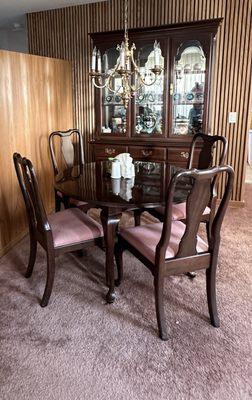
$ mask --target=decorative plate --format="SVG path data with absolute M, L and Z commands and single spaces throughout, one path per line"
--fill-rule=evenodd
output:
M 193 93 L 188 93 L 186 96 L 187 100 L 191 101 L 192 99 L 193 101 L 194 97 Z
M 121 96 L 117 95 L 115 96 L 115 100 L 118 104 L 121 100 Z

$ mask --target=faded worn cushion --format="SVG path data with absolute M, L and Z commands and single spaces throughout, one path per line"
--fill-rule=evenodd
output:
M 103 229 L 101 225 L 97 222 L 92 219 L 77 208 L 71 208 L 56 213 L 48 216 L 48 220 L 52 230 L 53 240 L 55 248 L 68 245 L 75 244 L 86 241 L 103 236 Z
M 130 244 L 134 247 L 148 259 L 153 263 L 155 262 L 155 255 L 156 247 L 161 237 L 163 227 L 163 223 L 159 222 L 161 223 L 157 223 L 122 229 L 119 234 Z M 165 258 L 168 259 L 173 258 L 177 254 L 179 246 L 180 241 L 184 234 L 186 226 L 185 224 L 179 221 L 172 221 L 171 233 L 170 242 L 167 248 Z M 200 253 L 208 251 L 208 245 L 198 235 L 197 248 L 197 252 Z
M 182 202 L 184 203 L 173 204 L 172 207 L 172 220 L 176 221 L 180 221 L 181 220 L 186 219 L 186 202 Z M 165 209 L 164 207 L 159 207 L 155 209 L 161 214 L 164 215 Z M 209 207 L 207 206 L 204 211 L 202 215 L 206 215 L 210 214 L 211 211 Z
M 75 198 L 70 198 L 69 201 L 70 205 L 73 205 L 77 207 L 88 206 L 88 203 L 74 199 Z M 57 191 L 57 196 L 63 199 L 64 197 L 63 193 L 58 190 Z

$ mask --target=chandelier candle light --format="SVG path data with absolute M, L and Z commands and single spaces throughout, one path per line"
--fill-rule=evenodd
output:
M 95 48 L 93 49 L 92 56 L 91 72 L 89 74 L 95 87 L 99 89 L 108 88 L 113 93 L 120 94 L 125 108 L 127 108 L 130 99 L 134 97 L 137 91 L 144 85 L 149 86 L 153 85 L 155 83 L 163 68 L 161 65 L 161 54 L 160 45 L 156 40 L 153 47 L 154 55 L 154 68 L 149 69 L 149 74 L 151 75 L 151 79 L 145 79 L 148 75 L 145 70 L 144 76 L 142 75 L 139 67 L 134 59 L 134 51 L 136 47 L 134 43 L 129 47 L 128 26 L 128 0 L 124 0 L 124 41 L 116 48 L 119 52 L 119 56 L 116 64 L 112 70 L 108 73 L 108 58 L 106 52 L 103 56 L 103 66 L 104 72 L 102 72 L 102 59 L 100 51 Z M 119 89 L 113 89 L 113 82 L 114 78 L 119 76 L 121 77 L 121 83 Z M 135 77 L 136 84 L 131 83 L 133 74 Z

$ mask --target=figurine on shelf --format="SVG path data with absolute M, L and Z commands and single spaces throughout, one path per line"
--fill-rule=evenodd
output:
M 202 126 L 202 122 L 203 106 L 204 105 L 200 104 L 195 103 L 191 109 L 190 109 L 188 117 L 189 118 L 188 131 L 193 134 L 201 132 Z
M 143 126 L 142 128 L 141 121 L 141 117 L 138 115 L 136 118 L 136 125 L 135 130 L 137 134 L 140 134 L 142 130 Z

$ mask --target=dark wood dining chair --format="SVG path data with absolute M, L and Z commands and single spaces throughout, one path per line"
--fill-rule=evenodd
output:
M 52 215 L 47 216 L 44 207 L 40 194 L 34 169 L 31 161 L 23 157 L 16 152 L 13 157 L 16 173 L 23 196 L 26 208 L 29 227 L 30 241 L 30 256 L 27 270 L 25 275 L 27 278 L 31 276 L 36 259 L 37 247 L 37 242 L 43 247 L 47 255 L 47 277 L 46 284 L 42 300 L 40 304 L 43 308 L 48 304 L 52 290 L 55 272 L 55 258 L 60 254 L 82 249 L 91 244 L 102 246 L 103 227 L 77 208 L 71 208 L 60 211 Z
M 230 197 L 233 183 L 234 175 L 233 169 L 229 166 L 223 166 L 204 170 L 188 170 L 176 173 L 170 183 L 167 196 L 163 223 L 159 222 L 151 224 L 122 229 L 118 234 L 118 241 L 115 250 L 118 272 L 117 286 L 121 283 L 123 275 L 123 252 L 126 248 L 137 257 L 151 272 L 154 278 L 156 312 L 160 338 L 164 340 L 168 339 L 165 321 L 163 292 L 164 288 L 164 277 L 180 274 L 201 269 L 206 269 L 207 299 L 211 323 L 214 327 L 219 327 L 219 321 L 216 302 L 216 272 L 220 242 L 220 230 Z M 198 232 L 203 213 L 207 205 L 213 196 L 215 181 L 221 174 L 227 175 L 226 185 L 223 197 L 217 211 L 214 216 L 208 243 L 198 236 Z M 172 207 L 176 187 L 184 177 L 190 178 L 193 183 L 186 202 L 187 217 L 185 223 L 172 220 Z
M 81 173 L 84 165 L 83 140 L 82 136 L 79 130 L 75 129 L 70 129 L 66 131 L 56 131 L 51 133 L 49 137 L 49 146 L 51 159 L 55 176 L 58 176 L 66 170 L 71 171 L 76 176 Z M 88 204 L 84 202 L 79 201 L 75 199 L 66 197 L 59 190 L 55 190 L 55 208 L 56 212 L 61 210 L 61 204 L 63 204 L 65 208 L 74 207 L 78 207 L 86 212 L 89 208 Z M 59 140 L 57 143 L 57 138 Z
M 190 148 L 189 156 L 188 160 L 187 169 L 191 169 L 195 166 L 196 150 L 196 145 L 200 143 L 202 145 L 199 152 L 198 156 L 198 160 L 196 168 L 200 170 L 210 168 L 213 164 L 214 154 L 214 150 L 218 148 L 219 156 L 216 160 L 216 166 L 223 166 L 226 158 L 227 150 L 227 140 L 223 136 L 215 135 L 214 136 L 198 133 L 194 135 Z M 174 203 L 172 209 L 172 220 L 178 220 L 185 221 L 186 217 L 186 202 L 180 203 Z M 211 224 L 211 209 L 213 213 L 216 206 L 217 197 L 216 192 L 212 199 L 211 204 L 208 204 L 203 213 L 201 222 L 205 222 L 207 225 L 207 230 L 210 229 L 209 224 Z M 165 207 L 157 207 L 152 210 L 148 210 L 152 215 L 162 221 L 164 220 L 164 215 Z M 215 184 L 217 185 L 219 179 L 216 179 Z M 136 222 L 139 223 L 139 218 Z

